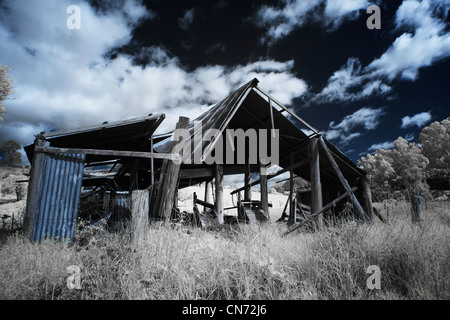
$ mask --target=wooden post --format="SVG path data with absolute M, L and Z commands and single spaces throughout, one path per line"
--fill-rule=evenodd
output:
M 219 224 L 223 224 L 224 222 L 224 207 L 223 186 L 223 165 L 219 164 L 215 164 L 215 180 L 216 202 L 216 210 L 218 222 Z
M 260 165 L 260 198 L 262 210 L 266 213 L 268 220 L 269 222 L 270 220 L 269 212 L 268 199 L 267 176 L 267 167 L 264 165 Z
M 246 170 L 244 178 L 245 189 L 244 194 L 244 200 L 250 201 L 251 199 L 251 183 L 252 173 L 251 173 L 249 165 L 247 165 L 246 168 Z
M 319 142 L 326 154 L 341 183 L 344 187 L 346 191 L 350 193 L 350 198 L 362 220 L 365 221 L 369 221 L 367 216 L 356 197 L 353 192 L 351 192 L 351 188 L 348 182 L 343 175 L 330 151 L 326 145 L 322 137 L 323 136 L 319 136 Z
M 364 176 L 362 179 L 362 191 L 364 202 L 364 208 L 369 218 L 369 221 L 373 221 L 373 218 L 374 214 L 372 200 L 371 196 L 370 181 L 368 176 Z
M 131 223 L 132 229 L 132 243 L 134 247 L 142 247 L 145 243 L 147 232 L 147 228 L 149 221 L 148 213 L 149 211 L 149 190 L 133 190 L 132 193 L 132 219 Z
M 209 191 L 209 187 L 211 183 L 211 181 L 206 181 L 205 184 L 205 192 L 204 201 L 208 203 L 211 203 L 211 193 Z M 202 212 L 206 213 L 208 209 L 207 207 L 204 207 L 204 211 Z
M 173 203 L 173 207 L 176 208 L 178 207 L 178 189 L 176 188 L 173 200 L 174 201 Z
M 130 177 L 129 184 L 129 191 L 137 190 L 138 188 L 138 173 L 140 160 L 137 158 L 136 158 L 132 160 L 131 167 Z
M 290 187 L 289 192 L 289 213 L 288 224 L 291 224 L 295 222 L 294 219 L 294 209 L 292 204 L 294 189 L 294 174 L 293 170 L 294 156 L 291 152 L 291 160 L 290 167 L 291 167 L 290 171 L 289 184 Z
M 154 183 L 154 159 L 152 158 L 149 160 L 151 161 L 150 166 L 151 164 L 151 185 L 155 184 Z M 150 152 L 152 153 L 154 152 L 153 143 L 153 134 L 150 138 Z
M 36 149 L 33 156 L 33 161 L 31 170 L 28 189 L 28 195 L 25 215 L 24 220 L 24 226 L 23 226 L 25 235 L 30 239 L 32 239 L 35 222 L 36 218 L 38 201 L 39 194 L 39 190 L 43 173 L 44 166 L 45 154 L 41 152 L 37 152 Z M 39 146 L 43 147 L 49 145 L 49 142 L 37 137 L 35 141 L 35 149 Z
M 158 199 L 156 205 L 156 209 L 158 213 L 158 216 L 167 220 L 170 218 L 172 211 L 175 193 L 178 181 L 180 171 L 180 167 L 181 163 L 172 161 L 165 159 L 161 168 L 161 171 L 158 188 Z M 189 125 L 189 118 L 184 117 L 180 117 L 176 127 L 174 138 L 174 146 L 179 142 L 180 134 L 178 130 L 187 129 Z M 172 150 L 172 154 L 178 152 L 178 150 Z M 188 140 L 187 143 L 191 143 Z M 180 154 L 182 150 L 181 148 Z
M 311 212 L 317 212 L 323 207 L 322 192 L 322 188 L 320 178 L 320 173 L 319 150 L 318 139 L 313 137 L 310 141 L 310 169 L 311 191 Z M 319 229 L 323 228 L 323 215 L 321 214 L 316 216 L 315 221 L 316 227 Z

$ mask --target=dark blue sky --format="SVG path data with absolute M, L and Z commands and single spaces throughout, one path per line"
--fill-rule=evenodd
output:
M 256 76 L 260 81 L 259 85 L 291 108 L 355 161 L 378 147 L 391 147 L 394 140 L 401 136 L 416 142 L 421 129 L 429 123 L 449 117 L 450 34 L 449 29 L 449 2 L 443 0 L 427 1 L 409 0 L 399 1 L 333 0 L 299 1 L 289 0 L 252 2 L 248 1 L 118 1 L 113 4 L 103 1 L 0 1 L 0 38 L 2 45 L 11 44 L 0 52 L 0 63 L 12 67 L 17 93 L 13 100 L 7 102 L 8 113 L 0 127 L 1 141 L 11 137 L 24 144 L 33 142 L 33 135 L 42 130 L 53 130 L 161 112 L 169 115 L 160 131 L 170 129 L 179 115 L 195 117 L 233 90 Z M 71 30 L 66 27 L 67 7 L 73 3 L 81 8 L 81 30 Z M 366 25 L 368 6 L 375 3 L 381 8 L 381 29 L 369 30 Z

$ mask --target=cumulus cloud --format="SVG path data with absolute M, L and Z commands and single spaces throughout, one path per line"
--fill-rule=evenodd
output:
M 334 0 L 281 0 L 281 7 L 276 7 L 264 5 L 257 11 L 257 24 L 261 27 L 267 28 L 265 36 L 262 40 L 264 42 L 273 43 L 282 38 L 290 34 L 295 28 L 299 28 L 309 23 L 316 22 L 320 23 L 329 30 L 334 30 L 342 24 L 346 20 L 353 20 L 359 17 L 359 10 L 366 9 L 370 3 L 366 0 L 350 0 L 346 1 Z
M 438 1 L 433 2 L 426 0 L 420 2 L 413 0 L 404 1 L 397 11 L 396 16 L 396 23 L 398 28 L 405 27 L 410 27 L 414 28 L 414 33 L 405 33 L 396 39 L 390 48 L 379 58 L 373 61 L 367 68 L 367 72 L 373 72 L 375 76 L 379 75 L 385 77 L 390 81 L 396 78 L 400 78 L 406 80 L 415 80 L 418 75 L 419 69 L 430 65 L 437 61 L 450 56 L 450 33 L 446 32 L 446 24 L 444 20 L 438 18 L 437 14 L 444 5 L 444 2 Z M 446 2 L 447 11 L 450 8 L 450 3 Z
M 272 94 L 284 104 L 290 104 L 292 99 L 303 95 L 307 89 L 306 83 L 293 74 L 294 61 L 279 62 L 272 60 L 262 60 L 234 66 L 208 65 L 189 71 L 181 65 L 178 58 L 173 56 L 161 47 L 143 48 L 137 56 L 151 61 L 145 66 L 134 65 L 136 56 L 119 55 L 114 59 L 105 58 L 106 52 L 129 43 L 134 27 L 142 20 L 156 17 L 137 1 L 122 1 L 100 12 L 82 0 L 75 3 L 81 7 L 81 30 L 69 30 L 66 26 L 66 8 L 75 2 L 71 0 L 50 0 L 41 2 L 5 1 L 1 4 L 6 9 L 0 18 L 0 42 L 5 44 L 0 52 L 0 61 L 12 68 L 16 90 L 15 99 L 7 102 L 7 113 L 0 127 L 1 140 L 14 139 L 25 145 L 34 141 L 33 135 L 43 131 L 69 128 L 142 116 L 152 113 L 166 113 L 166 119 L 161 126 L 159 132 L 171 131 L 180 115 L 188 116 L 192 119 L 204 112 L 212 104 L 221 100 L 233 90 L 257 76 L 262 88 L 270 88 Z
M 367 150 L 372 151 L 376 151 L 378 149 L 392 149 L 394 148 L 394 144 L 393 141 L 385 141 L 387 142 L 376 143 L 378 144 L 374 144 Z
M 352 140 L 362 135 L 362 132 L 351 132 L 357 128 L 359 129 L 372 130 L 376 129 L 379 124 L 379 120 L 381 116 L 385 114 L 382 108 L 378 108 L 376 109 L 368 107 L 364 107 L 349 115 L 345 116 L 341 122 L 337 124 L 333 121 L 329 124 L 329 129 L 325 133 L 325 137 L 329 140 L 335 140 L 339 139 L 338 142 L 343 145 L 347 144 Z
M 326 87 L 319 93 L 313 96 L 309 101 L 319 103 L 339 102 L 346 101 L 350 102 L 355 101 L 375 95 L 386 95 L 391 91 L 391 87 L 378 79 L 374 79 L 370 74 L 366 74 L 361 71 L 361 64 L 358 58 L 349 58 L 346 64 L 333 74 L 329 79 Z
M 402 118 L 402 123 L 401 128 L 406 128 L 414 126 L 416 126 L 420 128 L 424 125 L 431 120 L 431 114 L 428 110 L 428 112 L 423 112 L 415 115 L 411 117 L 410 116 L 406 116 Z
M 391 92 L 390 84 L 396 79 L 413 81 L 417 79 L 420 69 L 450 56 L 450 35 L 445 21 L 450 5 L 449 1 L 433 1 L 425 0 L 421 1 L 411 0 L 404 0 L 397 10 L 395 20 L 397 32 L 406 28 L 407 32 L 402 33 L 382 55 L 363 68 L 357 58 L 349 58 L 346 64 L 329 78 L 327 85 L 321 92 L 311 98 L 310 102 L 333 102 L 354 101 L 364 99 L 374 95 L 383 96 Z

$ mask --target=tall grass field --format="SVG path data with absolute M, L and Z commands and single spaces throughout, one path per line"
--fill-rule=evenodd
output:
M 133 247 L 130 232 L 108 233 L 100 228 L 79 232 L 72 243 L 48 239 L 41 244 L 33 244 L 18 234 L 10 236 L 0 247 L 0 299 L 221 299 L 234 300 L 339 299 L 450 299 L 450 214 L 447 207 L 431 203 L 422 212 L 423 223 L 413 225 L 408 214 L 408 205 L 390 207 L 388 225 L 375 220 L 372 224 L 362 224 L 352 221 L 317 232 L 300 230 L 283 237 L 287 225 L 274 223 L 229 226 L 212 230 L 168 224 L 151 224 L 147 230 L 145 244 Z M 368 288 L 367 283 L 371 273 L 367 273 L 368 266 L 378 266 L 380 271 L 380 289 Z M 69 289 L 73 274 L 70 266 L 79 266 L 79 287 Z M 389 208 L 380 211 L 385 215 Z

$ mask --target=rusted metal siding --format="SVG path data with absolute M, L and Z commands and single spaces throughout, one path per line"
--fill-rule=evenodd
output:
M 82 184 L 85 155 L 81 154 L 44 154 L 44 164 L 42 170 L 42 176 L 38 190 L 39 194 L 37 200 L 37 210 L 34 222 L 34 227 L 32 233 L 32 241 L 41 241 L 47 238 L 53 238 L 68 239 L 73 237 L 78 213 L 78 207 Z

